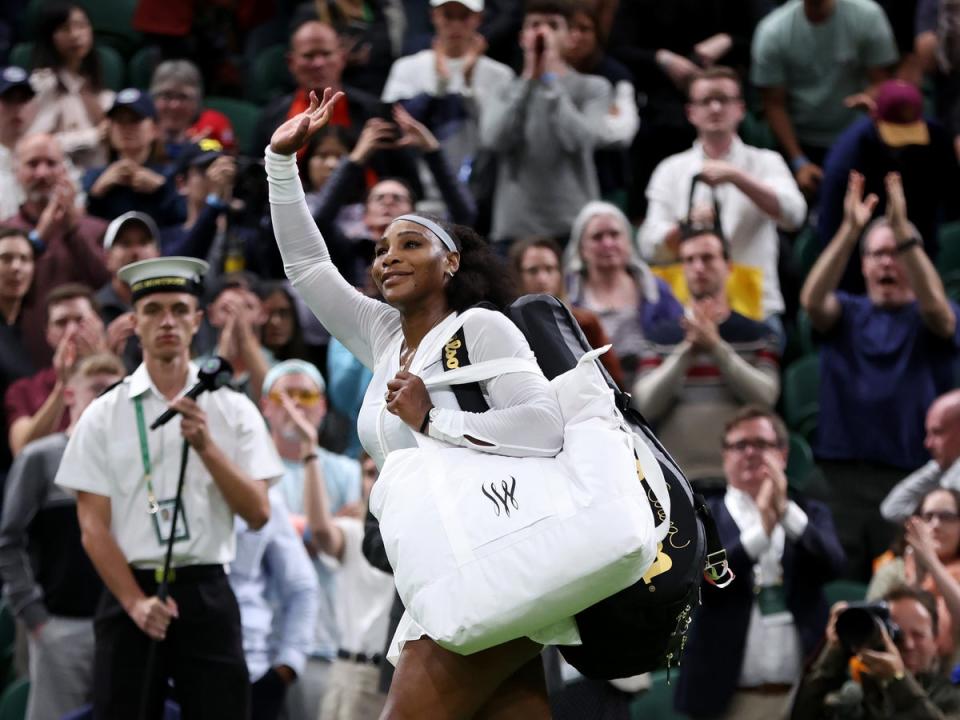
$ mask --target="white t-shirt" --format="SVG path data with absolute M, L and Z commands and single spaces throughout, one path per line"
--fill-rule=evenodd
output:
M 150 508 L 138 433 L 134 397 L 141 397 L 146 426 L 166 410 L 168 404 L 152 381 L 144 363 L 114 388 L 95 400 L 85 411 L 70 438 L 55 480 L 61 487 L 105 496 L 111 499 L 111 531 L 128 562 L 138 568 L 163 567 L 166 543 L 160 540 Z M 174 542 L 173 567 L 201 564 L 227 564 L 235 558 L 234 514 L 201 460 L 191 449 L 188 459 L 182 499 L 188 537 Z M 254 479 L 273 481 L 285 472 L 261 414 L 247 397 L 227 388 L 201 395 L 196 402 L 206 414 L 211 438 L 229 459 Z M 147 434 L 151 466 L 151 481 L 157 501 L 173 500 L 177 490 L 182 444 L 179 414 L 167 424 Z M 191 388 L 197 380 L 197 367 L 191 363 L 186 386 Z
M 393 576 L 370 565 L 362 553 L 362 544 L 364 532 L 363 522 L 355 518 L 337 517 L 333 521 L 344 533 L 343 557 L 338 561 L 326 555 L 324 559 L 336 573 L 335 608 L 341 648 L 353 653 L 363 653 L 369 656 L 383 653 L 389 628 L 389 617 L 395 593 Z

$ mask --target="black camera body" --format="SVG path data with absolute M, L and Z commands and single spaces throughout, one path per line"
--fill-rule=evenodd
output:
M 901 632 L 899 626 L 891 620 L 889 604 L 880 600 L 879 602 L 852 602 L 837 616 L 835 628 L 838 639 L 846 651 L 852 655 L 863 649 L 883 649 L 884 645 L 880 628 L 884 627 L 893 641 L 897 642 Z

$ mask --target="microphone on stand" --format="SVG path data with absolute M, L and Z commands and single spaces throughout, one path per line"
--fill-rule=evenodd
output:
M 227 360 L 219 356 L 215 356 L 204 361 L 199 369 L 197 382 L 184 396 L 195 400 L 202 393 L 216 390 L 228 384 L 233 375 L 233 368 Z M 179 411 L 169 408 L 152 422 L 149 430 L 154 430 L 170 421 Z

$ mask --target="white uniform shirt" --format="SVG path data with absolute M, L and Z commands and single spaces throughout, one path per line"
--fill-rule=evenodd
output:
M 735 136 L 727 156 L 721 159 L 746 173 L 755 180 L 770 186 L 776 195 L 780 206 L 779 223 L 760 209 L 753 201 L 731 183 L 724 183 L 715 188 L 721 211 L 721 226 L 728 241 L 733 262 L 759 268 L 763 275 L 762 306 L 765 316 L 784 312 L 784 305 L 778 274 L 779 241 L 777 225 L 788 231 L 797 229 L 805 219 L 806 203 L 788 167 L 779 153 L 746 145 Z M 648 209 L 646 218 L 638 233 L 638 239 L 643 257 L 652 262 L 673 261 L 664 243 L 668 232 L 687 216 L 690 187 L 693 177 L 701 171 L 706 158 L 701 143 L 697 141 L 691 149 L 667 158 L 656 167 L 647 187 Z M 712 205 L 709 188 L 701 185 L 697 189 L 693 203 Z
M 800 678 L 803 655 L 799 633 L 792 615 L 788 611 L 765 615 L 761 613 L 759 603 L 755 601 L 752 605 L 739 683 L 741 687 L 753 687 L 768 683 L 793 684 Z M 806 528 L 808 518 L 802 509 L 791 500 L 784 517 L 768 537 L 764 531 L 759 511 L 753 499 L 746 492 L 728 486 L 724 499 L 725 505 L 741 532 L 741 543 L 748 556 L 755 562 L 754 575 L 756 588 L 783 585 L 782 558 L 786 539 L 797 540 Z
M 141 396 L 147 426 L 166 409 L 168 404 L 151 379 L 144 363 L 112 390 L 97 399 L 86 409 L 70 438 L 55 481 L 62 487 L 109 497 L 111 501 L 111 531 L 128 562 L 140 568 L 163 567 L 166 543 L 160 542 L 150 513 L 133 398 Z M 202 564 L 227 564 L 235 558 L 234 515 L 199 456 L 190 449 L 183 491 L 183 501 L 189 538 L 174 542 L 173 567 Z M 272 480 L 283 475 L 283 468 L 262 416 L 247 397 L 227 388 L 202 394 L 197 401 L 206 414 L 208 427 L 213 441 L 233 463 L 255 480 Z M 182 447 L 179 415 L 156 431 L 147 430 L 154 492 L 158 501 L 175 498 Z M 186 388 L 192 387 L 197 381 L 197 367 L 191 363 Z

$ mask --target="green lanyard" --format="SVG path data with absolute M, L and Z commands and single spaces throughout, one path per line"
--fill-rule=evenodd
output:
M 158 512 L 159 508 L 152 484 L 152 468 L 150 459 L 146 428 L 141 398 L 139 396 L 134 398 L 137 419 L 138 431 L 142 462 L 144 470 L 144 477 L 146 482 L 148 505 L 149 503 L 149 513 L 154 515 Z

